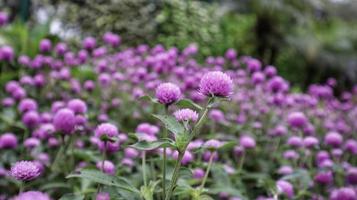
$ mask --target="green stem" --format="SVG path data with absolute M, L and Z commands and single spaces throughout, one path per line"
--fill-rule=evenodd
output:
M 163 170 L 162 179 L 163 197 L 164 199 L 166 195 L 166 168 L 167 156 L 167 152 L 166 154 L 167 148 L 165 147 L 163 147 L 163 157 L 162 166 Z M 168 136 L 168 132 L 167 128 L 165 128 L 163 133 L 163 137 L 165 140 Z M 165 115 L 167 115 L 168 111 L 168 107 L 169 106 L 165 105 Z
M 107 157 L 106 152 L 107 143 L 108 142 L 104 141 L 104 149 L 103 154 L 102 169 L 103 173 L 105 173 L 104 170 L 104 166 L 106 158 Z
M 216 152 L 211 152 L 211 153 L 207 169 L 201 184 L 199 188 L 200 188 L 201 191 L 204 187 L 205 183 L 207 179 L 212 165 L 214 156 L 215 155 L 214 153 Z
M 180 152 L 179 155 L 179 156 L 176 162 L 173 174 L 172 176 L 172 180 L 170 184 L 169 191 L 168 189 L 167 194 L 165 200 L 170 200 L 171 197 L 174 190 L 174 188 L 176 185 L 177 179 L 178 181 L 179 174 L 179 170 L 181 166 L 181 162 L 183 158 L 184 154 L 184 152 Z
M 144 185 L 146 188 L 147 184 L 146 171 L 146 153 L 147 152 L 143 151 L 142 160 L 142 165 L 143 177 Z

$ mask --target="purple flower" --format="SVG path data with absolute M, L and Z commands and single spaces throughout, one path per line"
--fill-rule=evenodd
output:
M 180 89 L 177 85 L 167 82 L 169 83 L 163 83 L 159 85 L 156 89 L 156 93 L 155 95 L 158 100 L 161 104 L 169 105 L 177 101 L 181 97 L 181 93 Z
M 277 183 L 277 187 L 279 192 L 283 193 L 289 198 L 293 198 L 294 194 L 294 189 L 291 183 L 288 182 L 283 180 L 279 180 Z
M 203 169 L 199 168 L 195 169 L 194 169 L 192 173 L 193 174 L 193 178 L 199 180 L 200 180 L 204 177 L 205 173 L 205 171 Z
M 301 137 L 296 136 L 292 136 L 288 139 L 287 144 L 290 145 L 292 147 L 298 148 L 302 146 L 303 145 L 303 141 Z
M 66 108 L 62 108 L 54 115 L 53 119 L 53 123 L 56 130 L 64 134 L 69 134 L 73 133 L 75 128 L 76 120 L 74 113 L 72 110 Z
M 242 136 L 240 139 L 240 144 L 243 148 L 248 149 L 250 149 L 255 148 L 256 144 L 255 139 L 249 136 Z
M 37 102 L 35 100 L 28 98 L 24 99 L 22 99 L 19 104 L 18 109 L 21 113 L 24 113 L 28 111 L 37 110 Z
M 331 184 L 333 181 L 333 175 L 331 171 L 324 171 L 317 173 L 314 178 L 314 181 L 319 184 L 326 185 Z
M 287 121 L 291 127 L 296 128 L 301 128 L 305 127 L 305 126 L 308 122 L 308 120 L 304 114 L 300 112 L 293 112 L 288 115 Z
M 8 14 L 4 12 L 0 12 L 0 27 L 6 25 L 8 22 Z
M 31 149 L 36 147 L 40 145 L 40 140 L 36 138 L 30 137 L 31 138 L 27 138 L 24 142 L 24 146 L 27 148 Z
M 82 43 L 83 48 L 90 50 L 94 49 L 96 46 L 96 39 L 92 37 L 88 37 L 84 39 Z
M 115 166 L 111 161 L 107 160 L 106 161 L 105 159 L 104 164 L 103 166 L 103 161 L 98 161 L 96 165 L 96 167 L 105 173 L 110 175 L 114 175 L 116 170 L 115 167 Z
M 345 188 L 341 188 L 333 190 L 330 195 L 330 200 L 355 200 L 357 199 L 357 195 L 355 191 L 351 188 L 343 187 Z
M 347 173 L 346 178 L 348 182 L 349 183 L 353 185 L 357 185 L 357 169 L 356 167 L 352 167 L 348 169 Z
M 222 142 L 219 141 L 214 139 L 211 139 L 207 141 L 202 145 L 206 148 L 211 151 L 215 151 L 222 146 Z
M 293 173 L 294 171 L 292 167 L 291 166 L 283 165 L 285 166 L 281 166 L 278 170 L 278 173 L 282 175 L 288 175 Z
M 33 180 L 33 179 L 37 178 L 40 174 L 40 169 L 36 166 L 34 162 L 30 161 L 18 161 L 12 166 L 10 172 L 11 176 L 18 180 L 25 181 Z
M 4 46 L 0 48 L 0 60 L 8 61 L 12 61 L 14 59 L 15 55 L 13 48 L 9 46 Z
M 339 147 L 343 142 L 343 138 L 339 133 L 335 132 L 331 132 L 327 133 L 324 139 L 324 142 L 328 145 L 329 145 L 333 147 Z
M 51 199 L 48 194 L 37 191 L 29 191 L 21 193 L 12 200 L 51 200 Z
M 177 121 L 191 121 L 196 122 L 198 119 L 198 113 L 195 111 L 187 108 L 185 109 L 181 109 L 174 112 L 173 114 L 175 117 Z
M 96 196 L 96 200 L 110 200 L 110 196 L 109 193 L 105 192 L 100 192 L 102 193 L 98 193 Z
M 39 114 L 35 111 L 29 111 L 24 114 L 22 118 L 22 122 L 29 128 L 34 128 L 39 124 L 40 118 Z
M 200 82 L 200 92 L 205 95 L 207 96 L 226 97 L 230 96 L 232 92 L 233 88 L 233 82 L 231 78 L 226 74 L 222 72 L 218 71 L 213 71 L 215 72 L 209 72 L 205 74 L 202 78 Z
M 224 113 L 220 110 L 216 109 L 212 109 L 209 113 L 209 118 L 216 122 L 223 122 L 225 119 Z
M 309 137 L 304 138 L 303 143 L 306 148 L 310 148 L 315 147 L 319 144 L 319 140 L 315 137 L 311 136 L 307 136 Z
M 100 124 L 96 129 L 95 132 L 95 136 L 98 138 L 100 138 L 105 135 L 110 138 L 118 136 L 118 130 L 116 126 L 112 124 L 108 123 L 104 123 Z
M 83 100 L 79 99 L 73 99 L 69 101 L 67 105 L 69 109 L 71 109 L 74 113 L 79 114 L 84 114 L 87 110 L 87 106 L 85 102 Z
M 41 52 L 49 52 L 51 50 L 52 46 L 52 44 L 50 40 L 48 39 L 43 39 L 42 41 L 41 39 L 40 45 L 39 47 Z
M 17 137 L 12 133 L 6 133 L 0 136 L 0 149 L 13 149 L 17 147 Z

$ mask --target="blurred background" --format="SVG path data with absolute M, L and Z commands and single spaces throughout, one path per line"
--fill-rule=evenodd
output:
M 54 41 L 61 39 L 66 40 L 74 45 L 78 45 L 81 38 L 88 36 L 101 37 L 103 33 L 110 31 L 122 35 L 123 48 L 144 43 L 153 46 L 157 44 L 161 44 L 167 47 L 175 46 L 181 49 L 192 43 L 196 43 L 200 49 L 200 57 L 202 61 L 208 56 L 223 56 L 227 49 L 233 48 L 241 55 L 248 55 L 259 58 L 265 65 L 273 65 L 277 67 L 280 75 L 289 80 L 297 90 L 305 90 L 310 83 L 324 83 L 330 77 L 334 77 L 338 82 L 337 90 L 341 91 L 350 88 L 357 83 L 357 0 L 205 0 L 199 1 L 177 0 L 17 0 L 0 0 L 0 10 L 7 12 L 12 25 L 0 29 L 0 44 L 9 44 L 13 46 L 18 54 L 36 55 L 39 41 L 44 37 L 50 38 Z

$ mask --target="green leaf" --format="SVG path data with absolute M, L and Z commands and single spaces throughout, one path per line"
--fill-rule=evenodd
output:
M 153 115 L 153 116 L 161 121 L 169 131 L 176 135 L 185 133 L 185 129 L 183 125 L 178 122 L 174 117 L 166 115 Z
M 84 199 L 84 195 L 69 193 L 71 194 L 66 194 L 62 196 L 59 200 L 82 200 Z
M 192 100 L 188 99 L 182 99 L 177 102 L 176 103 L 177 106 L 184 107 L 194 108 L 195 109 L 202 110 L 203 108 L 199 105 L 193 102 Z
M 52 183 L 48 183 L 42 186 L 41 189 L 42 190 L 49 190 L 53 189 L 66 188 L 70 188 L 70 185 L 68 183 L 60 182 L 56 182 Z
M 153 98 L 152 97 L 148 95 L 143 95 L 145 96 L 141 96 L 139 99 L 139 100 L 148 101 L 156 104 L 157 102 L 158 104 L 158 100 Z
M 151 150 L 161 147 L 173 147 L 174 145 L 172 140 L 168 139 L 158 139 L 160 140 L 150 142 L 146 141 L 140 141 L 132 145 L 131 146 L 136 149 L 144 151 Z
M 215 200 L 213 198 L 207 195 L 202 195 L 198 198 L 201 200 Z
M 113 186 L 129 191 L 134 193 L 138 193 L 139 191 L 125 180 L 125 181 L 114 176 L 111 176 L 102 172 L 98 170 L 88 169 L 84 169 L 77 173 L 71 174 L 66 177 L 67 178 L 81 178 L 90 180 L 96 183 L 97 183 L 109 186 Z
M 230 142 L 226 142 L 221 146 L 220 146 L 218 150 L 223 151 L 231 150 L 237 143 L 236 141 L 228 141 Z

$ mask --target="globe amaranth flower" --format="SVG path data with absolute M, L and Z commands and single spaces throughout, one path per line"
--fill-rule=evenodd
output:
M 37 102 L 35 100 L 28 98 L 24 99 L 22 99 L 19 104 L 18 109 L 21 113 L 23 113 L 29 111 L 37 110 Z
M 62 108 L 57 112 L 56 113 L 53 118 L 53 123 L 56 130 L 64 134 L 69 134 L 73 133 L 76 124 L 76 120 L 74 112 L 71 110 L 66 108 Z
M 282 193 L 283 193 L 289 198 L 293 198 L 294 194 L 294 189 L 291 183 L 288 182 L 283 180 L 278 180 L 276 184 L 279 192 Z
M 49 52 L 51 50 L 52 46 L 52 44 L 50 40 L 48 39 L 45 39 L 41 40 L 41 41 L 39 45 L 39 48 L 41 52 Z
M 25 113 L 22 117 L 22 121 L 26 127 L 30 128 L 34 128 L 39 124 L 40 118 L 39 114 L 35 111 L 29 111 Z
M 211 140 L 206 141 L 203 145 L 205 148 L 211 151 L 214 151 L 221 147 L 224 144 L 221 141 L 213 139 L 209 139 Z
M 48 194 L 40 192 L 41 191 L 29 191 L 21 193 L 12 200 L 51 200 L 50 196 Z
M 34 162 L 30 161 L 18 161 L 12 166 L 10 172 L 11 176 L 18 180 L 23 181 L 27 181 L 32 180 L 36 178 L 40 175 L 40 170 L 36 164 Z
M 97 127 L 95 131 L 95 136 L 98 138 L 102 138 L 100 137 L 106 136 L 110 138 L 117 136 L 118 136 L 118 130 L 116 126 L 112 124 L 108 123 L 102 123 Z
M 136 129 L 136 133 L 145 133 L 149 135 L 157 135 L 155 134 L 159 133 L 159 128 L 156 126 L 149 123 L 144 123 L 146 122 L 139 124 Z
M 348 183 L 352 184 L 353 185 L 357 185 L 357 169 L 356 167 L 352 167 L 348 169 L 346 177 Z
M 246 149 L 250 149 L 255 148 L 256 144 L 256 143 L 255 139 L 250 136 L 242 136 L 240 139 L 240 145 Z
M 6 133 L 0 136 L 0 149 L 13 149 L 17 147 L 17 143 L 18 143 L 16 135 L 15 135 L 12 133 Z
M 96 200 L 110 200 L 110 196 L 109 193 L 105 192 L 101 192 L 96 195 Z
M 198 119 L 198 113 L 195 111 L 187 108 L 185 109 L 181 109 L 174 112 L 173 114 L 175 117 L 177 121 L 189 121 L 196 122 Z
M 180 88 L 176 85 L 168 82 L 169 83 L 163 83 L 159 85 L 156 89 L 156 93 L 155 95 L 158 100 L 161 104 L 169 105 L 177 101 L 181 96 L 181 92 Z
M 115 166 L 111 161 L 107 160 L 105 160 L 103 165 L 103 161 L 98 161 L 96 165 L 96 167 L 105 173 L 110 175 L 114 175 L 116 170 L 115 167 Z
M 301 112 L 292 112 L 294 113 L 290 113 L 287 118 L 287 121 L 290 126 L 294 128 L 301 128 L 305 127 L 306 124 L 307 126 L 308 120 L 305 115 Z
M 201 80 L 199 85 L 201 93 L 207 96 L 226 97 L 227 97 L 232 94 L 233 86 L 233 82 L 231 78 L 226 74 L 222 72 L 218 71 L 213 71 L 215 72 L 209 72 L 204 75 Z
M 357 195 L 355 191 L 351 188 L 345 187 L 337 189 L 336 189 L 331 192 L 329 200 L 355 200 L 357 199 Z
M 339 133 L 335 132 L 330 132 L 328 133 L 327 133 L 324 139 L 324 142 L 328 145 L 333 146 L 331 147 L 336 147 L 340 146 L 343 142 L 343 138 Z
M 194 175 L 192 175 L 194 179 L 200 180 L 204 177 L 205 173 L 205 171 L 203 169 L 199 168 L 195 169 L 194 169 L 192 173 Z
M 85 102 L 83 100 L 79 99 L 73 99 L 68 102 L 67 107 L 77 114 L 82 114 L 86 112 L 87 110 L 87 106 Z
M 331 171 L 323 171 L 318 173 L 317 173 L 314 178 L 314 181 L 319 184 L 323 185 L 327 185 L 332 183 L 333 181 L 333 175 Z

